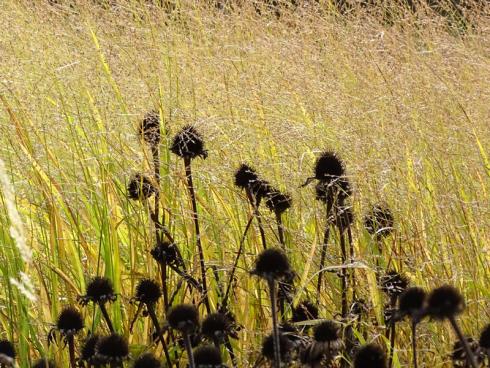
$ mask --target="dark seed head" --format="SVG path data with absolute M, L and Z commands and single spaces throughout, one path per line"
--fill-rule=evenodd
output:
M 149 111 L 145 116 L 140 125 L 139 129 L 139 133 L 142 138 L 151 146 L 157 146 L 160 142 L 161 137 L 160 134 L 160 119 L 158 111 Z
M 335 205 L 339 207 L 343 207 L 347 198 L 352 194 L 352 189 L 349 182 L 347 178 L 343 177 L 334 181 L 328 182 L 322 181 L 318 182 L 315 188 L 316 192 L 316 199 L 324 203 L 328 206 Z
M 251 187 L 257 180 L 258 182 L 258 176 L 254 169 L 246 164 L 242 164 L 239 168 L 235 173 L 235 185 L 240 188 L 245 189 Z
M 394 218 L 392 213 L 390 209 L 384 204 L 378 204 L 373 207 L 372 211 L 365 216 L 364 221 L 364 225 L 366 229 L 370 234 L 375 236 L 379 239 L 390 235 L 393 230 L 394 222 Z
M 399 302 L 399 310 L 402 316 L 408 316 L 412 318 L 416 317 L 421 315 L 423 310 L 424 310 L 426 298 L 426 292 L 422 288 L 416 287 L 412 287 L 407 289 L 406 289 L 404 293 L 400 295 Z
M 55 368 L 56 366 L 55 362 L 52 360 L 44 359 L 40 359 L 36 361 L 32 367 L 33 368 Z
M 67 307 L 62 310 L 58 317 L 57 324 L 56 326 L 59 332 L 64 336 L 72 336 L 76 334 L 83 329 L 84 325 L 83 319 L 81 314 L 75 308 L 71 307 Z
M 148 306 L 152 306 L 156 304 L 162 295 L 162 292 L 159 285 L 154 281 L 150 279 L 143 279 L 138 283 L 136 290 L 136 299 L 141 302 Z
M 0 340 L 0 363 L 7 365 L 13 366 L 16 355 L 16 352 L 14 346 L 10 341 L 6 340 Z
M 386 357 L 384 352 L 378 345 L 372 344 L 367 344 L 362 347 L 358 352 L 355 357 L 354 362 L 354 368 L 386 368 Z
M 187 334 L 193 333 L 195 331 L 199 328 L 199 314 L 197 309 L 194 305 L 186 304 L 181 304 L 171 308 L 169 312 L 167 317 L 170 327 L 179 331 L 182 333 Z
M 468 361 L 466 352 L 462 343 L 459 339 L 454 343 L 451 357 L 454 367 L 468 367 L 467 363 Z M 483 357 L 480 351 L 478 342 L 471 337 L 467 336 L 465 339 L 473 355 L 479 363 L 482 363 Z
M 116 298 L 111 280 L 105 277 L 95 276 L 88 284 L 86 290 L 86 294 L 79 298 L 81 305 L 86 304 L 89 302 L 100 303 L 104 303 L 114 301 Z
M 262 200 L 262 199 L 267 198 L 274 189 L 271 186 L 267 181 L 260 179 L 256 181 L 251 185 L 251 191 L 253 195 L 255 198 L 256 204 L 259 205 Z
M 437 320 L 442 320 L 448 318 L 452 318 L 461 313 L 465 307 L 464 298 L 457 289 L 450 285 L 446 285 L 435 289 L 429 294 L 427 304 L 427 312 L 430 317 Z
M 304 321 L 318 319 L 319 314 L 317 306 L 312 303 L 308 301 L 304 301 L 300 303 L 293 309 L 292 314 L 292 322 L 302 322 Z
M 96 346 L 99 340 L 99 336 L 97 335 L 92 335 L 85 340 L 82 346 L 81 351 L 80 359 L 83 361 L 93 364 L 95 360 L 96 348 Z
M 313 330 L 314 335 L 314 339 L 318 342 L 336 342 L 339 338 L 338 334 L 339 330 L 338 325 L 334 321 L 326 320 L 315 326 Z
M 140 173 L 136 173 L 130 180 L 127 189 L 128 197 L 133 200 L 145 200 L 149 198 L 159 190 L 155 186 L 152 181 L 149 177 L 145 175 Z
M 180 265 L 178 254 L 177 245 L 164 241 L 159 241 L 158 243 L 150 252 L 155 261 L 161 264 L 168 263 L 166 264 L 178 266 Z
M 199 156 L 205 159 L 207 156 L 207 152 L 204 148 L 204 142 L 202 137 L 200 133 L 192 126 L 188 125 L 183 128 L 179 133 L 175 135 L 170 150 L 175 154 L 183 158 L 188 158 L 192 159 Z
M 154 354 L 149 353 L 145 353 L 137 358 L 134 362 L 133 364 L 133 368 L 160 368 L 161 364 L 159 360 L 155 358 Z
M 480 346 L 484 349 L 490 349 L 490 324 L 488 324 L 483 330 L 480 336 L 479 343 Z
M 270 209 L 269 210 L 277 214 L 281 214 L 291 207 L 291 198 L 289 195 L 281 193 L 280 191 L 274 189 L 268 193 L 266 202 L 266 206 Z
M 219 313 L 213 313 L 208 315 L 202 322 L 201 331 L 203 335 L 212 340 L 216 338 L 220 340 L 224 339 L 230 332 L 231 325 L 229 319 L 225 314 Z
M 334 152 L 325 152 L 317 159 L 315 167 L 315 178 L 320 181 L 329 182 L 335 180 L 344 175 L 345 170 L 343 162 L 340 159 Z
M 291 272 L 289 261 L 287 257 L 283 251 L 277 248 L 269 248 L 260 253 L 256 261 L 255 268 L 251 273 L 258 276 L 268 280 L 276 280 L 286 278 Z
M 129 353 L 129 348 L 128 344 L 126 340 L 123 336 L 116 334 L 113 334 L 100 338 L 96 345 L 96 356 L 98 360 L 106 364 L 114 362 L 114 363 L 121 362 L 128 357 Z
M 193 353 L 195 362 L 197 368 L 222 368 L 222 360 L 220 352 L 216 347 L 209 345 L 203 345 L 196 348 Z
M 380 280 L 381 285 L 381 290 L 391 297 L 398 297 L 405 291 L 408 286 L 409 282 L 407 278 L 397 272 L 392 270 L 383 275 Z
M 287 337 L 280 333 L 279 338 L 279 344 L 281 356 L 281 361 L 286 362 L 289 360 L 292 347 L 291 341 Z M 263 340 L 262 347 L 262 355 L 266 358 L 270 360 L 274 360 L 274 342 L 273 335 L 269 335 Z

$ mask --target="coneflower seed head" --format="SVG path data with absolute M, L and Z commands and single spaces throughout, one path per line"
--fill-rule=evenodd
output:
M 422 288 L 416 287 L 412 287 L 407 289 L 401 295 L 399 299 L 399 309 L 400 313 L 404 316 L 408 316 L 412 318 L 416 316 L 421 314 L 425 306 L 426 296 L 426 292 Z
M 192 159 L 199 156 L 205 159 L 207 156 L 207 152 L 204 148 L 204 142 L 201 134 L 197 131 L 195 127 L 188 125 L 183 128 L 179 133 L 175 135 L 172 144 L 170 148 L 171 152 L 179 156 L 184 158 L 184 157 Z
M 79 311 L 72 307 L 67 307 L 62 310 L 58 317 L 56 326 L 58 330 L 62 335 L 67 336 L 71 336 L 76 334 L 83 329 L 84 325 L 82 316 Z
M 136 299 L 141 302 L 147 305 L 151 306 L 156 304 L 162 295 L 162 292 L 159 285 L 154 281 L 150 279 L 142 279 L 138 284 L 136 290 Z
M 334 321 L 326 320 L 314 326 L 313 330 L 314 338 L 317 342 L 334 342 L 339 340 L 338 331 L 339 333 L 339 327 Z
M 381 284 L 381 290 L 391 297 L 397 297 L 401 295 L 405 291 L 409 284 L 408 279 L 404 276 L 395 271 L 390 271 L 383 275 L 380 280 Z
M 193 353 L 195 362 L 197 368 L 222 368 L 222 360 L 220 351 L 216 347 L 209 345 L 203 345 L 196 348 Z
M 320 181 L 329 182 L 335 180 L 344 175 L 345 170 L 343 162 L 339 158 L 334 152 L 323 152 L 317 160 L 315 166 L 315 178 Z
M 135 173 L 128 183 L 127 189 L 128 197 L 133 200 L 145 200 L 149 198 L 159 190 L 155 186 L 152 181 L 149 177 L 145 175 L 140 173 Z
M 394 224 L 394 217 L 391 211 L 386 204 L 378 204 L 373 207 L 371 212 L 365 216 L 364 221 L 364 225 L 366 229 L 370 234 L 375 236 L 379 239 L 390 235 L 393 230 Z
M 368 344 L 361 347 L 354 359 L 354 368 L 386 368 L 386 356 L 384 352 L 378 345 L 372 344 Z
M 268 193 L 266 201 L 266 205 L 269 210 L 277 214 L 281 214 L 287 210 L 291 207 L 291 202 L 292 202 L 291 198 L 288 194 L 284 194 L 277 190 L 273 189 L 272 191 Z
M 199 328 L 199 314 L 197 309 L 194 305 L 186 304 L 180 304 L 172 307 L 168 313 L 167 319 L 170 327 L 181 332 L 181 333 L 188 334 L 192 333 Z
M 54 361 L 52 360 L 42 359 L 40 359 L 36 361 L 32 367 L 33 368 L 56 368 L 56 365 Z
M 319 314 L 318 309 L 316 305 L 308 301 L 304 301 L 300 303 L 293 309 L 292 314 L 292 322 L 302 322 L 304 321 L 318 319 Z
M 445 285 L 435 289 L 429 294 L 427 302 L 427 312 L 430 317 L 437 320 L 442 320 L 448 318 L 452 318 L 461 313 L 465 307 L 464 298 L 457 289 L 449 285 Z
M 484 349 L 490 350 L 490 324 L 488 324 L 483 330 L 480 336 L 479 341 L 479 345 Z
M 249 188 L 258 180 L 258 176 L 254 169 L 246 164 L 242 164 L 239 168 L 235 173 L 234 178 L 235 176 L 235 185 L 240 188 L 244 189 Z
M 105 277 L 99 276 L 95 276 L 88 284 L 86 290 L 86 294 L 79 297 L 80 303 L 83 304 L 87 304 L 88 302 L 99 303 L 103 303 L 115 301 L 116 297 L 111 280 Z
M 290 354 L 292 347 L 292 343 L 287 337 L 280 333 L 279 338 L 279 345 L 281 356 L 281 362 L 285 362 L 289 360 Z M 269 335 L 263 340 L 262 347 L 262 355 L 266 358 L 270 360 L 274 360 L 274 342 L 273 335 Z
M 128 344 L 126 340 L 123 336 L 113 333 L 113 334 L 100 338 L 96 345 L 96 356 L 101 362 L 108 363 L 113 363 L 121 362 L 128 357 L 129 353 L 129 348 Z
M 149 353 L 145 353 L 137 358 L 134 362 L 133 364 L 133 368 L 160 368 L 161 364 L 159 360 L 155 358 L 154 354 Z
M 289 261 L 287 257 L 283 251 L 277 248 L 268 248 L 258 255 L 256 262 L 255 268 L 251 273 L 260 277 L 268 280 L 272 279 L 277 280 L 285 278 L 290 275 L 291 271 Z
M 139 132 L 141 136 L 144 140 L 147 143 L 151 146 L 157 146 L 160 142 L 161 137 L 160 128 L 160 117 L 158 111 L 149 111 L 145 116 L 141 123 L 139 128 Z

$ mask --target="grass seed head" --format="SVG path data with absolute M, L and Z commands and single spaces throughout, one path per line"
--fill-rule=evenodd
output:
M 185 334 L 190 334 L 196 331 L 199 327 L 199 314 L 197 309 L 194 305 L 188 304 L 180 304 L 172 307 L 168 313 L 167 319 L 170 327 L 181 332 Z
M 197 131 L 195 127 L 188 125 L 183 128 L 179 133 L 177 133 L 173 139 L 170 149 L 173 153 L 183 158 L 188 158 L 193 159 L 197 157 L 206 158 L 208 154 L 204 147 L 204 141 L 202 135 Z
M 447 318 L 452 318 L 463 312 L 465 305 L 464 299 L 460 292 L 454 287 L 449 285 L 445 285 L 435 289 L 429 294 L 427 302 L 427 314 L 432 318 L 438 320 L 443 320 Z
M 289 261 L 286 255 L 281 249 L 277 248 L 268 248 L 258 255 L 254 269 L 251 273 L 267 280 L 277 280 L 282 279 L 287 277 L 291 274 L 291 270 L 290 266 Z
M 162 295 L 161 287 L 154 280 L 148 279 L 142 279 L 138 284 L 136 288 L 136 294 L 135 299 L 147 305 L 152 306 L 156 304 Z
M 386 368 L 386 356 L 383 350 L 378 345 L 374 344 L 367 344 L 362 347 L 357 353 L 354 359 L 354 368 Z
M 196 348 L 193 353 L 195 362 L 197 368 L 222 368 L 222 360 L 220 351 L 216 347 L 209 345 L 203 345 Z

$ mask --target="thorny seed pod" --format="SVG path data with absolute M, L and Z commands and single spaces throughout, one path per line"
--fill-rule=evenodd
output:
M 170 148 L 171 152 L 183 158 L 188 158 L 192 159 L 198 157 L 200 157 L 204 159 L 207 158 L 208 153 L 204 148 L 204 141 L 200 133 L 196 129 L 194 126 L 188 125 L 183 128 L 179 133 L 175 135 L 172 144 Z
M 203 345 L 196 348 L 193 353 L 196 366 L 196 368 L 223 368 L 221 355 L 220 351 L 216 347 L 209 345 Z
M 453 363 L 453 367 L 469 368 L 470 366 L 468 363 L 466 352 L 462 343 L 460 340 L 459 340 L 454 343 L 452 352 L 451 357 Z M 471 337 L 464 337 L 470 349 L 477 361 L 479 365 L 483 362 L 484 358 L 479 346 L 478 342 Z
M 425 307 L 426 296 L 426 292 L 422 288 L 416 287 L 413 287 L 406 289 L 404 293 L 400 295 L 399 302 L 399 312 L 402 317 L 407 316 L 411 318 L 419 318 L 422 314 Z
M 320 181 L 327 182 L 331 182 L 343 176 L 345 172 L 345 168 L 343 162 L 334 152 L 328 151 L 327 152 L 323 152 L 317 160 L 315 166 L 315 178 Z
M 269 209 L 271 211 L 277 214 L 281 214 L 291 207 L 291 202 L 292 202 L 291 198 L 288 194 L 284 194 L 279 191 L 275 189 L 271 189 L 273 190 L 268 193 L 266 201 L 266 205 Z
M 443 320 L 447 318 L 452 318 L 464 311 L 465 305 L 463 297 L 457 289 L 449 285 L 445 285 L 435 289 L 429 294 L 427 304 L 427 314 L 432 318 L 438 320 Z
M 305 321 L 318 319 L 319 314 L 317 306 L 309 301 L 303 301 L 293 308 L 292 315 L 292 322 L 296 323 Z
M 154 354 L 149 353 L 145 353 L 140 356 L 135 360 L 133 364 L 133 368 L 160 368 L 161 364 L 159 360 L 155 358 Z
M 82 305 L 86 305 L 90 302 L 103 304 L 107 302 L 111 302 L 115 301 L 117 297 L 114 290 L 111 280 L 105 277 L 95 276 L 88 284 L 86 290 L 86 294 L 78 297 L 79 303 Z
M 386 368 L 386 356 L 384 352 L 378 345 L 372 344 L 368 344 L 361 347 L 354 359 L 354 368 Z
M 279 338 L 279 349 L 281 353 L 281 362 L 287 362 L 290 360 L 291 356 L 290 357 L 292 346 L 293 346 L 291 342 L 287 337 L 280 333 Z M 274 348 L 273 335 L 269 335 L 263 340 L 261 354 L 266 358 L 270 360 L 274 360 Z
M 155 194 L 159 190 L 155 186 L 152 181 L 149 177 L 145 175 L 140 173 L 136 173 L 130 180 L 127 189 L 128 197 L 133 200 L 145 200 L 149 198 Z
M 125 338 L 115 333 L 104 337 L 101 337 L 97 343 L 95 348 L 96 354 L 97 359 L 104 364 L 121 365 L 124 360 L 128 357 L 129 353 L 129 347 L 127 342 Z
M 65 337 L 72 336 L 76 334 L 83 329 L 84 325 L 82 316 L 79 311 L 72 307 L 65 307 L 61 312 L 58 317 L 56 325 L 56 329 L 60 332 L 61 335 Z
M 158 112 L 153 110 L 147 113 L 144 117 L 139 127 L 139 133 L 146 143 L 153 147 L 157 147 L 161 140 L 160 125 L 160 117 Z
M 231 321 L 227 315 L 220 313 L 211 313 L 202 321 L 201 331 L 203 335 L 212 340 L 216 339 L 219 341 L 223 341 L 228 336 L 234 338 L 238 338 L 237 333 L 233 325 L 235 321 Z
M 156 304 L 162 295 L 162 292 L 159 285 L 154 281 L 150 279 L 142 279 L 138 284 L 136 288 L 136 294 L 135 299 L 140 302 L 145 304 L 148 306 L 152 306 Z
M 0 366 L 8 366 L 10 367 L 15 365 L 15 361 L 16 353 L 14 346 L 10 341 L 6 340 L 0 340 Z
M 391 270 L 381 277 L 380 282 L 380 286 L 382 291 L 391 297 L 399 297 L 407 288 L 409 283 L 408 279 L 404 276 L 395 271 Z
M 157 263 L 162 264 L 166 263 L 172 265 L 178 268 L 181 266 L 181 263 L 176 245 L 165 241 L 158 241 L 157 245 L 150 251 L 150 253 Z
M 199 314 L 197 309 L 194 305 L 186 304 L 180 304 L 172 307 L 168 313 L 167 317 L 168 323 L 170 327 L 181 332 L 185 334 L 190 334 L 196 331 L 199 327 Z
M 255 170 L 251 167 L 243 163 L 236 172 L 234 176 L 235 180 L 234 181 L 236 186 L 243 189 L 251 188 L 259 179 L 257 174 Z
M 279 280 L 287 277 L 291 274 L 291 270 L 288 258 L 283 251 L 277 248 L 269 248 L 260 253 L 256 260 L 255 267 L 251 274 L 255 275 L 267 280 Z
M 373 207 L 372 211 L 365 216 L 364 221 L 364 225 L 367 231 L 372 235 L 379 239 L 390 235 L 393 230 L 394 223 L 394 219 L 393 215 L 391 211 L 386 204 L 378 204 Z

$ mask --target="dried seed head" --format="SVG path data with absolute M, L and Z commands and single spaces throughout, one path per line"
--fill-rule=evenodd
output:
M 330 182 L 336 180 L 344 175 L 345 171 L 344 164 L 337 155 L 333 152 L 326 151 L 328 152 L 323 152 L 316 162 L 315 167 L 315 178 L 320 181 L 326 182 Z
M 32 367 L 33 368 L 56 368 L 56 365 L 54 361 L 52 360 L 44 359 L 44 358 L 36 361 Z
M 159 144 L 161 139 L 160 126 L 160 117 L 158 112 L 153 110 L 147 113 L 141 123 L 139 127 L 139 133 L 142 138 L 147 143 L 151 146 L 155 148 Z
M 11 342 L 7 340 L 0 340 L 0 365 L 3 366 L 13 366 L 15 365 L 15 361 L 16 353 L 14 345 Z
M 287 337 L 280 333 L 279 338 L 279 345 L 281 356 L 281 361 L 286 362 L 290 360 L 290 354 L 293 346 L 291 342 Z M 262 347 L 262 355 L 266 358 L 270 360 L 274 360 L 274 342 L 273 335 L 269 335 L 263 340 Z
M 409 282 L 407 278 L 397 272 L 392 270 L 383 275 L 380 280 L 380 284 L 381 290 L 391 297 L 398 297 L 405 291 L 408 286 Z
M 287 257 L 283 251 L 277 248 L 268 248 L 258 255 L 256 262 L 255 268 L 251 273 L 267 280 L 279 280 L 288 277 L 291 273 L 289 261 Z
M 149 306 L 154 306 L 158 301 L 162 295 L 162 292 L 159 285 L 154 281 L 150 279 L 142 279 L 138 284 L 136 290 L 136 294 L 135 299 Z
M 216 347 L 209 345 L 203 345 L 196 348 L 193 353 L 195 362 L 197 368 L 222 368 L 222 360 L 220 351 Z
M 128 357 L 129 353 L 129 348 L 128 344 L 126 340 L 123 336 L 113 333 L 113 334 L 100 338 L 96 345 L 95 351 L 97 359 L 104 364 L 116 363 L 120 363 Z
M 160 368 L 161 364 L 159 360 L 155 358 L 154 354 L 149 353 L 145 353 L 137 358 L 134 362 L 133 364 L 133 368 Z
M 426 298 L 426 292 L 422 288 L 416 287 L 412 287 L 407 289 L 406 289 L 404 293 L 400 295 L 399 302 L 399 311 L 402 316 L 408 316 L 411 318 L 417 318 L 421 315 L 423 310 L 424 310 Z
M 488 324 L 483 330 L 481 334 L 479 339 L 479 343 L 480 347 L 487 350 L 487 351 L 490 350 L 490 324 Z
M 128 183 L 127 189 L 128 197 L 133 200 L 145 200 L 149 198 L 155 194 L 158 190 L 152 182 L 150 178 L 145 175 L 140 173 L 136 173 L 130 180 L 129 185 Z
M 207 156 L 207 152 L 204 148 L 204 142 L 201 134 L 197 131 L 195 127 L 188 125 L 183 128 L 179 133 L 175 135 L 170 150 L 175 154 L 183 158 L 188 158 L 192 159 L 197 157 L 206 158 Z
M 203 335 L 212 340 L 216 338 L 220 341 L 226 338 L 229 334 L 236 336 L 236 332 L 233 331 L 232 321 L 230 321 L 227 315 L 220 313 L 211 313 L 202 321 L 201 331 Z
M 394 219 L 393 215 L 391 211 L 386 204 L 378 204 L 373 207 L 372 211 L 365 216 L 364 220 L 364 224 L 366 229 L 370 234 L 375 236 L 379 239 L 390 235 L 393 230 L 394 223 Z
M 300 303 L 293 309 L 292 314 L 292 322 L 301 322 L 309 320 L 313 320 L 318 319 L 319 314 L 317 306 L 312 303 L 308 301 L 304 301 Z
M 271 211 L 277 214 L 281 214 L 291 207 L 291 202 L 292 202 L 291 198 L 288 194 L 284 194 L 279 191 L 275 189 L 271 189 L 273 190 L 268 193 L 266 201 L 266 205 L 269 209 Z
M 451 357 L 454 367 L 464 367 L 464 368 L 468 367 L 468 362 L 467 355 L 461 340 L 458 340 L 454 343 Z M 471 337 L 467 336 L 465 339 L 471 351 L 479 364 L 478 367 L 483 361 L 483 356 L 481 353 L 479 345 L 477 341 Z
M 164 263 L 178 267 L 179 267 L 181 263 L 179 259 L 179 254 L 176 245 L 165 241 L 158 241 L 157 245 L 153 248 L 150 252 L 155 261 L 162 265 Z
M 338 207 L 342 207 L 345 205 L 345 201 L 349 198 L 352 193 L 352 190 L 349 182 L 347 178 L 340 178 L 336 180 L 331 182 L 318 182 L 315 188 L 316 192 L 316 199 L 324 203 L 328 206 L 336 205 Z
M 256 181 L 251 185 L 251 191 L 255 199 L 257 206 L 259 205 L 262 200 L 263 199 L 268 197 L 273 190 L 273 189 L 267 181 L 260 179 Z
M 83 329 L 84 325 L 83 318 L 79 311 L 72 307 L 67 307 L 62 310 L 58 317 L 56 328 L 60 332 L 62 336 L 72 336 L 76 334 Z
M 235 185 L 240 188 L 244 189 L 249 188 L 257 181 L 259 180 L 258 176 L 255 170 L 251 167 L 243 163 L 235 173 Z
M 464 298 L 457 289 L 450 285 L 446 285 L 435 289 L 429 294 L 427 304 L 427 312 L 430 317 L 437 320 L 443 320 L 447 318 L 452 318 L 461 313 L 465 307 Z
M 97 335 L 92 335 L 86 339 L 83 344 L 81 349 L 80 360 L 84 361 L 90 364 L 95 364 L 96 360 L 96 346 L 99 340 L 99 336 Z
M 80 304 L 85 305 L 90 302 L 97 303 L 101 303 L 112 302 L 116 300 L 116 296 L 114 290 L 111 280 L 105 277 L 99 276 L 95 276 L 88 284 L 86 290 L 86 294 L 78 297 Z
M 367 344 L 362 347 L 358 352 L 355 357 L 354 362 L 354 368 L 386 368 L 386 356 L 384 352 L 378 345 L 372 344 Z
M 339 341 L 339 326 L 334 321 L 326 320 L 314 326 L 313 332 L 315 341 L 320 342 L 331 342 L 331 343 Z
M 199 327 L 199 314 L 197 309 L 194 305 L 186 304 L 180 304 L 172 307 L 168 313 L 167 319 L 170 326 L 172 328 L 179 331 L 184 334 L 190 334 L 196 331 Z

